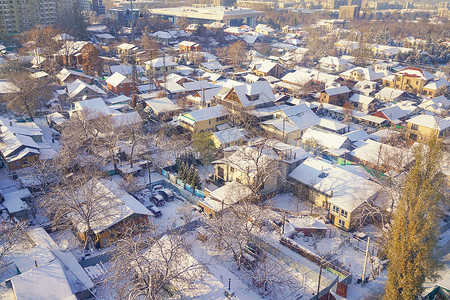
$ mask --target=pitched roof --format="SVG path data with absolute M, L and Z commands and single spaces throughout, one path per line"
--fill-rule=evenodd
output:
M 351 212 L 367 200 L 377 194 L 380 189 L 379 185 L 367 179 L 338 166 L 323 160 L 310 157 L 301 164 L 288 175 L 290 177 L 331 197 L 328 201 L 350 212 Z
M 270 85 L 267 81 L 260 81 L 255 83 L 247 84 L 243 84 L 237 85 L 232 88 L 237 95 L 243 107 L 258 105 L 260 104 L 274 102 L 276 99 L 273 93 L 272 89 Z M 249 100 L 248 96 L 255 96 L 258 95 L 258 99 L 253 100 Z
M 394 73 L 398 75 L 412 77 L 425 80 L 430 80 L 434 78 L 435 76 L 428 72 L 419 68 L 413 67 L 409 67 Z
M 109 116 L 111 113 L 109 109 L 103 100 L 103 99 L 99 98 L 96 98 L 92 99 L 80 101 L 75 102 L 74 105 L 75 110 L 79 111 L 88 110 L 91 115 L 92 113 L 92 116 L 97 115 Z
M 121 84 L 126 83 L 131 83 L 132 81 L 122 74 L 117 72 L 116 72 L 110 76 L 106 81 L 106 82 L 114 87 L 116 87 Z
M 189 112 L 182 115 L 183 116 L 192 120 L 195 122 L 201 122 L 199 121 L 209 120 L 214 118 L 221 117 L 229 115 L 229 112 L 221 105 L 217 105 L 215 106 L 214 106 Z
M 228 129 L 212 133 L 214 134 L 214 135 L 221 144 L 225 144 L 233 142 L 238 141 L 245 138 L 244 134 L 242 132 L 239 128 L 235 127 L 233 127 Z
M 450 117 L 445 118 L 437 117 L 439 116 L 427 115 L 418 115 L 406 121 L 409 123 L 414 124 L 425 127 L 439 130 L 440 131 L 444 130 L 450 127 Z
M 308 128 L 302 137 L 302 141 L 310 140 L 314 140 L 320 145 L 326 148 L 331 149 L 338 149 L 342 148 L 344 144 L 348 139 L 347 137 L 328 131 L 326 131 L 314 128 Z
M 334 87 L 326 89 L 323 91 L 326 93 L 330 96 L 342 94 L 351 92 L 350 91 L 350 89 L 346 86 L 341 86 L 339 87 Z
M 164 98 L 159 98 L 145 101 L 146 105 L 150 107 L 155 111 L 158 113 L 162 113 L 167 112 L 180 110 L 181 108 L 169 99 L 166 97 L 162 97 Z
M 349 100 L 350 102 L 359 103 L 363 104 L 368 105 L 375 100 L 375 98 L 367 96 L 360 94 L 355 93 L 352 97 L 349 98 Z

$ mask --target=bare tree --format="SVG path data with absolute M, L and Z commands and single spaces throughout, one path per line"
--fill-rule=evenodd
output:
M 83 47 L 81 52 L 82 56 L 82 67 L 85 72 L 90 75 L 99 74 L 102 72 L 103 68 L 103 61 L 99 56 L 99 50 L 93 45 L 89 43 Z
M 45 214 L 51 219 L 52 223 L 55 228 L 70 229 L 74 227 L 77 229 L 85 243 L 85 249 L 93 249 L 96 236 L 96 231 L 102 230 L 105 225 L 111 220 L 120 216 L 122 203 L 114 193 L 106 186 L 107 181 L 102 181 L 100 175 L 96 172 L 91 170 L 83 169 L 75 175 L 69 174 L 65 176 L 55 185 L 53 185 L 50 192 L 40 197 L 39 203 Z
M 293 274 L 289 271 L 288 266 L 269 255 L 265 255 L 259 259 L 255 266 L 245 270 L 246 276 L 250 278 L 252 282 L 258 289 L 261 295 L 268 299 L 279 299 L 280 294 L 282 295 L 293 292 L 297 289 L 299 284 L 295 279 Z
M 10 92 L 3 95 L 3 100 L 6 104 L 8 108 L 17 113 L 26 114 L 29 118 L 33 120 L 37 110 L 41 109 L 46 102 L 52 97 L 52 93 L 48 84 L 44 81 L 32 77 L 28 71 L 20 71 L 16 73 L 9 74 L 8 79 L 11 84 Z
M 25 231 L 25 224 L 21 223 L 15 223 L 3 220 L 4 221 L 0 221 L 0 274 L 7 265 L 6 259 L 9 254 L 20 244 L 24 242 L 28 242 Z
M 181 236 L 174 234 L 167 234 L 160 238 L 148 232 L 136 232 L 136 230 L 129 228 L 117 241 L 114 248 L 111 252 L 112 256 L 110 263 L 107 281 L 116 293 L 118 299 L 161 299 L 169 297 L 165 289 L 170 289 L 181 294 L 192 288 L 192 284 L 196 281 L 200 281 L 205 271 L 199 263 L 190 256 L 188 245 Z

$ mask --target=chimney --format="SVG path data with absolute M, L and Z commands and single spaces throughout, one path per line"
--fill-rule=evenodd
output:
M 36 269 L 38 267 L 37 260 L 34 260 L 35 266 Z
M 12 123 L 12 121 L 9 122 L 10 126 L 14 125 Z

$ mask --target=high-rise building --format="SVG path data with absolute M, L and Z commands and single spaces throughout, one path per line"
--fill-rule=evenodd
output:
M 3 1 L 0 1 L 0 22 L 4 31 L 9 34 L 19 33 L 30 29 L 38 25 L 42 25 L 46 26 L 55 24 L 61 19 L 65 18 L 67 12 L 73 12 L 77 0 L 13 0 Z
M 345 20 L 357 19 L 359 16 L 359 7 L 356 5 L 350 5 L 346 6 L 341 6 L 339 9 L 339 19 L 347 19 Z
M 101 15 L 106 13 L 105 4 L 106 0 L 78 0 L 79 2 L 79 10 L 83 12 L 94 12 L 98 15 Z

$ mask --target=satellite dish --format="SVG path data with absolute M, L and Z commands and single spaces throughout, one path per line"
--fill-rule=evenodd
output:
M 66 239 L 62 240 L 59 244 L 59 249 L 64 252 L 65 251 L 68 249 L 69 244 L 67 240 Z

